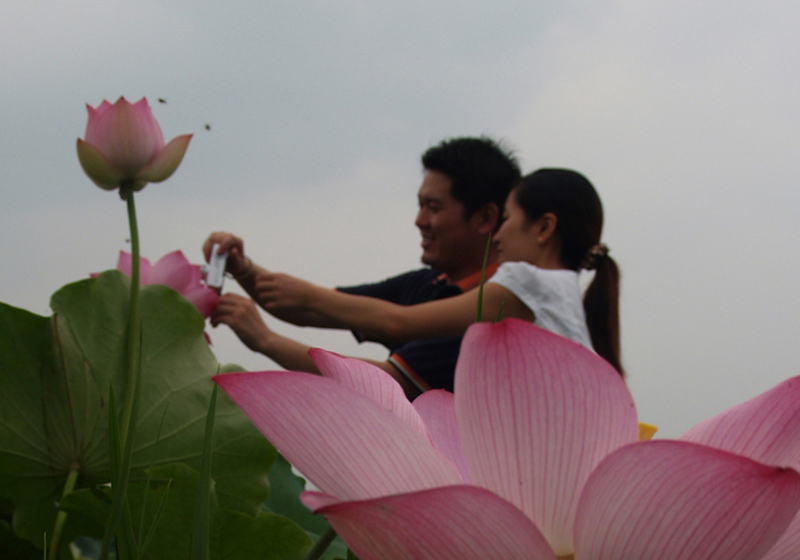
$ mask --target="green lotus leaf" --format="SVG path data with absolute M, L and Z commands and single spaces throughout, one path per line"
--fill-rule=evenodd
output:
M 315 542 L 331 527 L 323 515 L 314 515 L 300 500 L 300 494 L 305 490 L 306 480 L 292 473 L 291 466 L 285 458 L 279 455 L 269 474 L 269 478 L 272 490 L 263 507 L 270 512 L 290 518 L 304 529 Z M 347 557 L 348 549 L 337 536 L 322 555 L 320 560 L 331 560 Z
M 14 535 L 8 523 L 0 520 L 0 558 L 7 560 L 26 560 L 32 558 L 39 557 L 41 554 L 31 543 Z
M 190 557 L 194 512 L 198 491 L 199 472 L 183 464 L 178 463 L 152 468 L 150 485 L 143 481 L 133 481 L 129 488 L 129 499 L 134 526 L 139 542 L 148 534 L 161 504 L 165 500 L 147 549 L 147 557 L 153 560 L 167 560 Z M 312 546 L 312 541 L 299 525 L 284 516 L 264 512 L 254 515 L 219 507 L 216 494 L 212 490 L 209 526 L 209 549 L 211 559 L 262 560 L 300 560 Z M 71 524 L 84 534 L 100 535 L 110 507 L 102 498 L 110 499 L 110 490 L 101 495 L 97 490 L 81 489 L 70 494 L 62 500 L 62 507 L 70 513 Z M 144 524 L 139 528 L 139 519 L 144 519 Z M 143 506 L 146 513 L 142 517 Z
M 51 297 L 52 317 L 42 317 L 0 302 L 0 499 L 14 503 L 14 530 L 36 542 L 43 531 L 51 531 L 56 502 L 70 470 L 79 471 L 77 488 L 109 482 L 108 409 L 109 384 L 113 384 L 118 403 L 124 398 L 125 345 L 129 300 L 130 278 L 117 271 L 107 271 L 97 277 L 66 285 Z M 134 439 L 132 477 L 140 476 L 147 467 L 182 462 L 199 469 L 208 402 L 213 387 L 211 378 L 220 368 L 203 335 L 204 321 L 193 305 L 172 289 L 159 285 L 141 286 L 142 360 L 141 403 Z M 226 395 L 219 395 L 214 434 L 213 476 L 220 506 L 255 515 L 268 494 L 267 474 L 277 453 Z

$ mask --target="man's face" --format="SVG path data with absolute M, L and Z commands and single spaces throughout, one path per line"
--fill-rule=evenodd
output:
M 440 172 L 428 170 L 425 174 L 418 193 L 419 209 L 415 223 L 422 235 L 422 262 L 439 270 L 450 276 L 461 274 L 466 265 L 464 261 L 470 261 L 473 254 L 476 241 L 481 243 L 470 220 L 466 219 L 463 204 L 452 196 L 450 192 L 452 181 L 448 176 Z

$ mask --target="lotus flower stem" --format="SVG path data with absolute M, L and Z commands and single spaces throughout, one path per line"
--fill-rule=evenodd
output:
M 488 238 L 486 247 L 482 264 L 477 306 L 476 315 L 476 322 L 482 322 L 482 310 L 483 292 L 485 281 L 485 276 L 488 259 L 491 247 L 492 236 L 490 232 Z
M 131 266 L 131 283 L 127 348 L 127 363 L 124 392 L 120 423 L 120 447 L 124 450 L 129 432 L 138 372 L 137 362 L 140 353 L 138 347 L 140 340 L 139 317 L 139 296 L 140 258 L 139 241 L 133 189 L 128 190 L 123 184 L 119 192 L 128 191 L 126 198 L 129 222 L 132 259 Z
M 305 558 L 305 560 L 317 560 L 322 557 L 323 553 L 325 552 L 336 537 L 336 532 L 330 527 L 323 533 Z
M 49 550 L 47 556 L 49 560 L 55 560 L 58 556 L 59 545 L 64 524 L 67 518 L 67 513 L 63 511 L 59 511 L 56 518 Z M 77 468 L 73 468 L 68 474 L 62 494 L 62 498 L 72 492 L 76 484 L 79 472 Z

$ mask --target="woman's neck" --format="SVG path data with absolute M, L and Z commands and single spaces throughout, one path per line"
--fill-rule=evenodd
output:
M 531 263 L 538 268 L 552 270 L 567 269 L 560 257 L 560 247 L 556 247 L 552 244 L 548 244 L 541 247 L 541 250 L 536 255 Z

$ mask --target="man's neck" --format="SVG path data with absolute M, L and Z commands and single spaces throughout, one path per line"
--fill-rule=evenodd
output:
M 463 280 L 471 278 L 477 273 L 479 274 L 483 267 L 484 258 L 486 259 L 487 267 L 492 264 L 492 272 L 496 270 L 497 262 L 497 252 L 493 243 L 490 243 L 487 256 L 485 249 L 474 255 L 470 260 L 470 265 L 464 266 L 457 270 L 446 271 L 442 270 L 448 284 L 460 284 Z
M 483 266 L 475 268 L 462 270 L 457 274 L 449 274 L 445 273 L 444 277 L 447 284 L 456 285 L 464 291 L 477 287 L 480 283 Z M 497 269 L 498 264 L 495 260 L 491 260 L 486 264 L 485 279 L 491 277 Z

